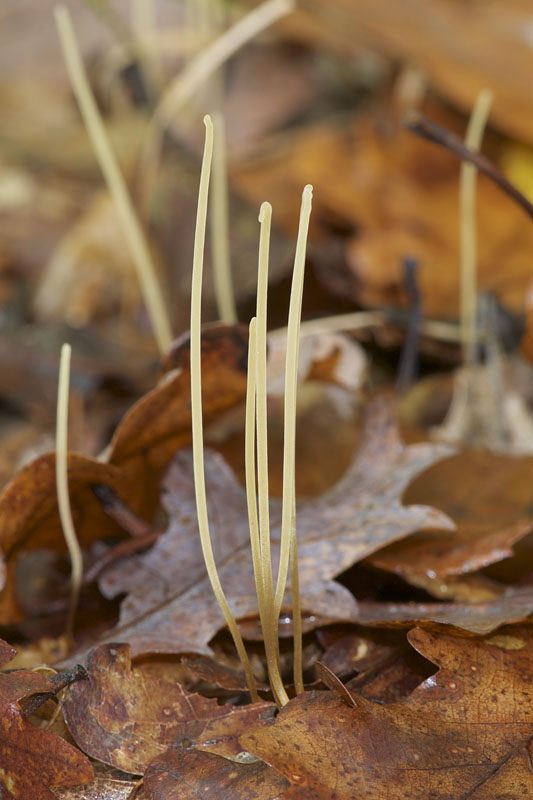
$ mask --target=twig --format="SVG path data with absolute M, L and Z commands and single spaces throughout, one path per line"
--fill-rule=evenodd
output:
M 443 147 L 461 159 L 472 164 L 483 174 L 490 179 L 500 188 L 518 203 L 531 218 L 533 218 L 533 204 L 511 183 L 505 177 L 486 156 L 471 150 L 454 134 L 431 120 L 421 113 L 416 111 L 410 111 L 403 116 L 402 123 L 409 130 L 424 139 Z
M 397 388 L 400 392 L 406 390 L 412 383 L 416 374 L 422 312 L 421 296 L 417 280 L 417 272 L 418 262 L 412 258 L 405 258 L 403 263 L 404 273 L 404 281 L 410 304 L 409 315 L 406 336 L 400 359 L 397 380 Z
M 49 699 L 55 696 L 66 687 L 79 680 L 87 678 L 87 671 L 83 666 L 78 664 L 72 670 L 57 674 L 51 677 L 50 682 L 52 683 L 53 689 L 49 692 L 35 694 L 21 701 L 20 705 L 26 717 L 30 716 L 43 705 Z

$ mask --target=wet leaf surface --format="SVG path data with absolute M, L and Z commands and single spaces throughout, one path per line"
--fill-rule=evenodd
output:
M 206 800 L 218 800 L 221 796 L 235 798 L 235 800 L 276 800 L 287 786 L 287 780 L 259 760 L 251 764 L 236 764 L 207 753 L 192 751 L 183 752 L 172 748 L 152 762 L 145 776 L 145 784 L 151 800 L 197 800 L 199 788 L 202 793 L 202 798 Z
M 528 457 L 513 457 L 481 451 L 465 450 L 459 454 L 434 465 L 411 483 L 404 496 L 404 503 L 415 502 L 421 498 L 448 513 L 457 525 L 456 530 L 448 532 L 425 532 L 393 545 L 372 556 L 371 561 L 375 566 L 392 571 L 418 586 L 422 586 L 437 597 L 453 597 L 453 577 L 475 572 L 493 563 L 513 555 L 513 546 L 531 531 L 533 460 Z M 474 593 L 471 601 L 477 601 Z
M 9 800 L 14 797 L 18 800 L 52 800 L 56 796 L 49 790 L 50 786 L 74 786 L 89 782 L 93 776 L 93 768 L 85 756 L 58 736 L 36 727 L 28 722 L 21 708 L 19 701 L 30 695 L 55 691 L 52 682 L 40 673 L 28 670 L 18 670 L 10 673 L 0 672 L 0 717 L 2 729 L 0 740 L 0 795 L 3 800 Z M 2 642 L 0 648 L 0 667 L 10 660 L 15 650 Z
M 195 730 L 198 734 L 211 719 L 229 714 L 233 709 L 218 705 L 217 701 L 186 691 L 179 683 L 143 673 L 142 666 L 136 668 L 131 665 L 128 645 L 103 645 L 93 650 L 88 660 L 88 680 L 72 686 L 64 703 L 65 718 L 72 734 L 79 746 L 92 757 L 130 773 L 143 774 L 147 766 L 155 756 L 164 752 L 177 737 L 193 738 Z
M 279 714 L 274 725 L 241 736 L 243 746 L 284 774 L 292 784 L 288 797 L 342 800 L 359 796 L 386 796 L 392 800 L 449 800 L 453 797 L 501 798 L 502 784 L 519 789 L 517 796 L 527 796 L 533 784 L 528 765 L 533 728 L 531 678 L 531 650 L 533 643 L 531 628 L 511 628 L 509 634 L 482 641 L 437 634 L 415 628 L 408 637 L 415 648 L 440 667 L 439 671 L 416 688 L 408 698 L 399 703 L 377 705 L 352 692 L 354 707 L 350 708 L 333 693 L 309 693 L 290 702 Z
M 354 598 L 345 588 L 330 581 L 333 577 L 385 543 L 401 538 L 422 527 L 450 527 L 450 520 L 438 510 L 425 506 L 402 506 L 400 497 L 413 476 L 437 459 L 450 453 L 450 448 L 440 445 L 402 446 L 385 405 L 378 403 L 368 417 L 366 437 L 356 458 L 339 484 L 320 499 L 301 505 L 298 511 L 299 561 L 302 605 L 306 612 L 331 619 L 354 619 L 357 614 Z M 195 520 L 191 468 L 184 452 L 173 464 L 168 477 L 175 489 L 164 496 L 168 512 L 179 509 L 177 518 L 148 554 L 125 562 L 108 572 L 100 583 L 108 595 L 129 591 L 121 613 L 121 626 L 110 633 L 110 638 L 129 641 L 134 655 L 146 652 L 187 652 L 208 653 L 207 642 L 223 625 L 223 618 L 206 579 Z M 206 461 L 207 493 L 211 506 L 212 536 L 216 543 L 219 574 L 236 618 L 258 614 L 251 561 L 244 491 L 216 456 Z M 271 509 L 272 551 L 275 562 L 278 552 L 280 508 L 276 502 Z

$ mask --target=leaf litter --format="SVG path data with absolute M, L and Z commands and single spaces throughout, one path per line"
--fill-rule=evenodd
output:
M 3 553 L 0 616 L 3 634 L 19 644 L 20 662 L 12 661 L 13 647 L 1 642 L 0 694 L 6 709 L 0 759 L 0 796 L 104 800 L 214 797 L 268 798 L 388 796 L 392 798 L 525 797 L 531 792 L 530 672 L 531 654 L 530 482 L 527 462 L 478 453 L 453 455 L 446 445 L 402 445 L 384 403 L 368 403 L 363 444 L 338 483 L 320 478 L 319 472 L 331 472 L 333 442 L 304 452 L 304 486 L 333 488 L 298 502 L 299 565 L 304 616 L 305 692 L 296 698 L 288 675 L 293 657 L 287 638 L 294 628 L 288 591 L 279 625 L 279 657 L 290 700 L 279 714 L 271 702 L 269 685 L 257 683 L 262 703 L 249 703 L 246 683 L 207 585 L 198 543 L 190 451 L 189 347 L 187 335 L 178 340 L 164 362 L 162 380 L 122 418 L 105 453 L 93 460 L 71 452 L 68 464 L 73 510 L 83 547 L 92 549 L 95 569 L 86 573 L 121 610 L 118 624 L 99 618 L 96 637 L 79 614 L 76 658 L 87 663 L 88 674 L 55 699 L 56 676 L 14 666 L 48 660 L 71 643 L 58 635 L 57 619 L 32 585 L 25 587 L 25 559 L 43 557 L 43 585 L 47 559 L 58 569 L 64 550 L 55 497 L 55 457 L 49 454 L 32 463 L 8 485 L 0 501 Z M 292 186 L 314 169 L 317 187 L 316 270 L 326 290 L 372 304 L 402 304 L 400 261 L 412 245 L 428 264 L 419 277 L 427 307 L 449 317 L 456 305 L 455 172 L 448 157 L 423 148 L 397 131 L 397 112 L 407 85 L 405 74 L 392 94 L 380 94 L 375 110 L 333 126 L 302 124 L 284 95 L 275 112 L 294 126 L 284 132 L 290 159 L 258 150 L 257 141 L 275 126 L 267 111 L 255 130 L 242 107 L 248 162 L 233 169 L 243 193 L 278 196 L 283 226 L 293 225 Z M 295 58 L 302 68 L 310 39 L 342 52 L 353 25 L 361 42 L 367 35 L 354 20 L 371 20 L 382 66 L 392 70 L 390 55 L 417 53 L 442 93 L 467 108 L 478 90 L 469 78 L 475 55 L 459 64 L 435 31 L 430 50 L 421 51 L 410 13 L 395 11 L 405 36 L 395 44 L 380 23 L 385 3 L 353 7 L 336 0 L 346 13 L 343 30 L 317 5 L 288 17 L 280 28 L 291 41 L 297 19 L 305 21 Z M 265 673 L 255 585 L 251 578 L 245 493 L 221 454 L 206 451 L 206 472 L 216 560 L 258 677 Z M 246 388 L 247 334 L 243 328 L 203 328 L 204 419 L 223 438 L 239 416 Z M 497 288 L 516 314 L 523 300 L 529 232 L 497 203 L 493 190 L 482 182 L 480 204 L 487 234 L 482 243 L 481 282 Z M 307 379 L 339 384 L 354 394 L 361 387 L 362 353 L 344 338 L 305 338 L 300 365 Z M 109 296 L 91 297 L 89 271 L 84 298 L 56 311 L 96 327 L 102 301 L 128 302 L 106 266 Z M 491 66 L 499 99 L 493 114 L 502 128 L 529 136 L 521 101 L 503 102 L 506 73 Z M 301 115 L 322 101 L 317 74 L 296 92 Z M 521 146 L 491 131 L 487 147 L 501 165 Z M 103 486 L 129 519 L 123 527 L 94 494 L 93 485 Z M 528 410 L 521 397 L 521 419 L 511 425 L 514 450 L 526 447 Z M 462 119 L 426 96 L 422 106 L 459 131 Z M 476 53 L 497 16 L 482 17 L 473 3 Z M 280 502 L 270 498 L 275 570 L 278 559 Z M 253 49 L 237 61 L 246 98 L 245 74 L 262 55 Z M 80 252 L 84 259 L 100 231 L 87 228 Z M 460 33 L 460 12 L 438 6 Z M 105 262 L 132 265 L 111 247 Z M 158 504 L 164 508 L 169 523 L 163 533 Z M 247 277 L 252 261 L 239 252 Z M 237 293 L 242 302 L 248 291 L 244 279 Z M 484 442 L 494 437 L 489 415 Z M 188 287 L 175 302 L 185 309 Z M 372 79 L 375 93 L 388 82 Z M 54 225 L 64 229 L 64 208 Z M 506 13 L 521 16 L 521 3 Z M 54 156 L 64 166 L 72 157 Z M 332 231 L 344 231 L 336 245 Z M 21 768 L 20 752 L 30 753 Z

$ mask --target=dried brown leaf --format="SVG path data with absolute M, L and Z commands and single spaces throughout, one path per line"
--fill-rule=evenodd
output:
M 386 543 L 401 538 L 422 527 L 450 527 L 450 520 L 440 512 L 426 506 L 402 506 L 400 497 L 413 476 L 451 450 L 445 446 L 427 444 L 405 447 L 399 441 L 395 426 L 385 406 L 378 402 L 369 413 L 365 440 L 356 458 L 339 484 L 318 500 L 302 504 L 298 511 L 299 560 L 302 606 L 311 616 L 329 619 L 357 619 L 357 608 L 352 593 L 330 579 Z M 121 611 L 121 626 L 110 634 L 114 640 L 130 641 L 134 655 L 146 652 L 188 652 L 209 653 L 207 643 L 225 622 L 207 581 L 197 532 L 191 466 L 182 452 L 168 473 L 174 490 L 163 498 L 167 509 L 174 518 L 167 532 L 160 537 L 150 553 L 127 560 L 111 570 L 100 582 L 107 595 L 129 591 Z M 210 456 L 206 461 L 207 494 L 211 504 L 210 515 L 220 577 L 236 618 L 257 614 L 257 604 L 249 546 L 245 495 L 219 457 Z M 280 503 L 273 503 L 271 509 L 272 551 L 276 562 L 279 546 Z M 308 628 L 313 626 L 313 619 L 308 619 Z
M 223 796 L 235 800 L 277 800 L 288 785 L 286 779 L 260 761 L 250 764 L 236 764 L 213 755 L 192 750 L 185 752 L 172 748 L 152 762 L 145 775 L 145 784 L 151 800 L 198 800 L 200 790 L 202 800 L 220 800 Z
M 273 725 L 249 732 L 240 738 L 243 746 L 286 776 L 291 781 L 291 790 L 281 797 L 320 800 L 350 800 L 358 796 L 386 797 L 392 800 L 448 800 L 461 797 L 491 800 L 501 797 L 504 786 L 508 797 L 528 797 L 533 784 L 529 769 L 533 722 L 531 681 L 533 636 L 530 628 L 511 628 L 507 635 L 482 642 L 418 630 L 411 631 L 410 640 L 419 652 L 440 666 L 440 670 L 422 684 L 403 702 L 382 706 L 353 693 L 354 707 L 350 708 L 332 693 L 309 693 L 293 700 L 281 711 Z
M 54 692 L 54 687 L 50 680 L 40 673 L 27 670 L 17 670 L 9 673 L 0 672 L 0 715 L 2 730 L 0 741 L 0 797 L 4 800 L 15 798 L 19 800 L 52 800 L 55 796 L 48 787 L 53 786 L 74 786 L 89 782 L 93 776 L 93 768 L 85 756 L 58 736 L 34 726 L 27 721 L 18 701 L 25 697 L 38 693 Z M 1 657 L 0 666 L 9 661 L 15 650 L 2 641 L 0 651 Z
M 195 740 L 208 741 L 214 748 L 217 736 L 214 732 L 204 734 L 204 729 L 209 730 L 213 720 L 224 718 L 220 735 L 224 754 L 234 751 L 236 745 L 231 745 L 230 738 L 236 741 L 248 717 L 255 723 L 263 716 L 267 719 L 272 715 L 273 706 L 267 703 L 241 708 L 218 705 L 217 701 L 186 690 L 178 683 L 144 670 L 142 665 L 132 667 L 128 645 L 111 644 L 99 647 L 91 652 L 87 664 L 88 680 L 77 683 L 70 688 L 63 705 L 64 714 L 68 727 L 79 746 L 93 758 L 130 773 L 142 774 L 153 758 L 165 752 L 171 744 L 186 741 L 189 747 Z

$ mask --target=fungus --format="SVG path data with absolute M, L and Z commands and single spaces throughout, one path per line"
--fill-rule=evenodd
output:
M 169 351 L 173 338 L 170 322 L 146 239 L 138 219 L 122 173 L 119 167 L 89 83 L 76 39 L 70 13 L 66 7 L 60 5 L 54 9 L 57 28 L 67 70 L 81 113 L 109 191 L 113 199 L 137 273 L 142 293 L 154 332 L 158 346 L 162 355 Z
M 303 192 L 290 298 L 285 375 L 284 445 L 281 540 L 276 592 L 273 587 L 268 499 L 267 409 L 266 390 L 266 327 L 269 243 L 271 219 L 271 205 L 263 202 L 259 215 L 260 231 L 256 316 L 250 321 L 246 405 L 245 458 L 247 505 L 254 576 L 271 689 L 278 705 L 283 706 L 289 699 L 281 678 L 279 664 L 278 621 L 285 592 L 290 562 L 295 640 L 295 684 L 297 692 L 303 692 L 301 628 L 297 558 L 295 498 L 295 454 L 296 402 L 300 324 L 307 239 L 312 199 L 312 187 L 307 185 Z M 208 196 L 214 137 L 212 119 L 206 115 L 204 122 L 206 128 L 204 153 L 201 170 L 194 244 L 190 330 L 191 398 L 193 465 L 198 523 L 203 555 L 211 585 L 232 636 L 244 670 L 252 699 L 257 699 L 256 685 L 243 641 L 220 582 L 213 553 L 209 529 L 204 469 L 201 379 L 201 297 Z M 257 448 L 257 496 L 256 491 L 256 444 Z
M 66 628 L 67 637 L 72 640 L 75 615 L 83 576 L 83 559 L 73 522 L 69 496 L 67 456 L 69 390 L 71 345 L 66 343 L 62 345 L 59 373 L 57 407 L 56 438 L 56 483 L 59 513 L 61 524 L 71 561 L 71 596 Z
M 477 169 L 472 163 L 461 162 L 460 176 L 460 265 L 461 285 L 460 289 L 461 305 L 461 334 L 464 364 L 469 365 L 474 364 L 476 345 L 477 274 L 477 247 L 475 209 L 476 201 L 476 185 Z M 484 130 L 487 122 L 493 95 L 490 90 L 484 89 L 479 94 L 470 117 L 465 138 L 465 144 L 468 149 L 475 152 L 479 151 Z

